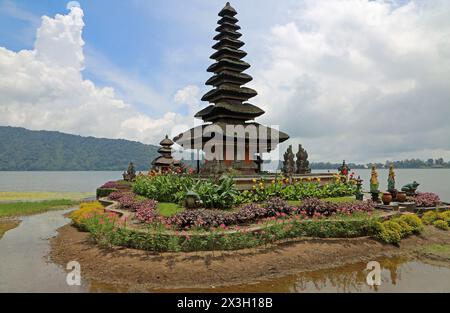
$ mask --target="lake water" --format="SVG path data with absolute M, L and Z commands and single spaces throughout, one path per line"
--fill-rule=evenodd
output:
M 122 172 L 116 171 L 89 171 L 67 172 L 0 172 L 0 191 L 31 191 L 74 192 L 94 192 L 97 187 L 107 181 L 120 179 Z M 415 180 L 421 184 L 418 190 L 423 192 L 428 191 L 435 192 L 445 201 L 450 202 L 450 169 L 396 169 L 396 183 L 398 190 L 402 186 Z M 357 177 L 359 174 L 364 181 L 364 189 L 369 190 L 370 169 L 358 169 L 354 171 Z M 388 169 L 379 169 L 380 190 L 387 190 L 387 185 Z M 318 173 L 329 172 L 326 170 L 314 170 Z
M 47 192 L 91 192 L 95 193 L 95 189 L 107 181 L 121 179 L 122 177 L 122 172 L 118 171 L 70 171 L 66 172 L 56 171 L 0 171 L 0 191 Z

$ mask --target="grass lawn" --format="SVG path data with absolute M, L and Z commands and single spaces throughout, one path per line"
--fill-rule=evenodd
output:
M 428 245 L 423 248 L 422 251 L 428 254 L 432 254 L 437 255 L 443 257 L 450 258 L 450 245 L 448 244 L 442 245 L 444 244 L 430 244 L 432 245 Z
M 20 221 L 14 220 L 0 220 L 0 240 L 7 231 L 16 227 L 20 224 Z
M 160 202 L 162 203 L 158 203 L 157 208 L 159 214 L 165 217 L 168 217 L 173 215 L 184 210 L 184 208 L 175 203 L 168 203 Z
M 334 203 L 350 202 L 354 202 L 356 201 L 354 196 L 348 196 L 346 197 L 341 197 L 327 198 L 321 199 L 319 200 L 328 201 Z M 301 200 L 297 200 L 299 201 L 288 201 L 289 204 L 295 206 L 299 205 L 301 202 Z
M 31 201 L 54 200 L 66 199 L 73 200 L 80 200 L 84 198 L 92 197 L 96 195 L 90 192 L 86 193 L 70 192 L 5 192 L 1 191 L 0 194 L 0 202 L 23 201 Z
M 76 204 L 77 202 L 67 199 L 60 199 L 58 200 L 50 200 L 34 202 L 18 202 L 4 203 L 0 203 L 0 218 L 6 217 L 10 217 L 28 215 L 36 214 L 45 212 L 51 210 L 64 208 Z

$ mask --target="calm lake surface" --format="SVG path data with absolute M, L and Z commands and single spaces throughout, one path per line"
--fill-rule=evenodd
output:
M 0 171 L 0 191 L 46 192 L 91 192 L 95 193 L 95 189 L 107 181 L 121 179 L 123 173 L 119 171 L 63 171 Z
M 0 172 L 0 191 L 26 191 L 77 192 L 95 192 L 96 188 L 105 182 L 111 180 L 116 180 L 122 178 L 122 172 L 118 171 L 103 171 L 51 172 Z M 402 186 L 415 180 L 421 184 L 418 190 L 423 192 L 428 191 L 437 193 L 443 201 L 450 202 L 450 169 L 396 169 L 396 185 L 399 190 Z M 370 169 L 358 169 L 354 171 L 357 178 L 358 174 L 364 181 L 364 189 L 369 190 Z M 380 190 L 387 190 L 387 185 L 388 169 L 378 169 L 380 185 Z M 318 173 L 329 172 L 326 170 L 314 170 Z

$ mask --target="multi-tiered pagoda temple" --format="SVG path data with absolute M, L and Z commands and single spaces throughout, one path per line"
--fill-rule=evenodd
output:
M 157 152 L 160 153 L 160 156 L 153 160 L 151 164 L 152 164 L 152 171 L 161 172 L 166 172 L 173 167 L 178 167 L 181 165 L 181 161 L 174 159 L 172 155 L 172 146 L 174 143 L 167 135 L 160 143 L 160 147 Z
M 259 172 L 262 159 L 262 153 L 271 152 L 279 143 L 289 139 L 288 135 L 275 129 L 261 125 L 253 121 L 257 117 L 263 115 L 264 111 L 255 105 L 245 102 L 257 95 L 255 90 L 242 86 L 252 80 L 251 76 L 243 72 L 251 66 L 242 59 L 248 54 L 240 48 L 245 44 L 238 39 L 243 35 L 237 31 L 241 28 L 237 25 L 236 10 L 227 2 L 225 6 L 219 13 L 220 18 L 216 29 L 218 33 L 214 38 L 217 42 L 213 47 L 216 51 L 210 57 L 216 61 L 206 70 L 214 74 L 205 84 L 215 87 L 203 96 L 202 101 L 207 101 L 211 104 L 199 112 L 194 116 L 201 119 L 206 123 L 175 137 L 175 142 L 181 145 L 186 149 L 203 149 L 206 161 L 201 171 L 207 173 L 212 171 L 221 172 L 232 169 L 241 174 L 254 174 Z M 245 129 L 245 132 L 229 132 L 227 126 L 238 126 L 237 129 Z M 209 151 L 213 142 L 216 146 L 213 151 Z

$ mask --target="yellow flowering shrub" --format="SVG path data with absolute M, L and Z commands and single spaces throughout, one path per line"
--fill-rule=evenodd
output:
M 449 229 L 448 223 L 446 221 L 442 220 L 437 220 L 435 221 L 434 221 L 433 225 L 437 228 L 442 230 L 446 230 L 445 231 Z
M 442 221 L 443 220 L 448 223 L 449 227 L 450 225 L 450 211 L 444 211 L 446 212 L 439 213 L 439 217 Z
M 438 213 L 434 211 L 429 211 L 422 215 L 422 220 L 424 224 L 429 225 L 433 223 L 435 221 L 439 219 Z
M 83 219 L 85 219 L 97 214 L 99 215 L 104 213 L 104 209 L 103 205 L 99 202 L 97 201 L 93 201 L 95 202 L 88 202 L 82 203 L 80 204 L 80 208 L 78 210 L 74 211 L 70 214 L 70 217 L 75 224 L 81 224 Z

